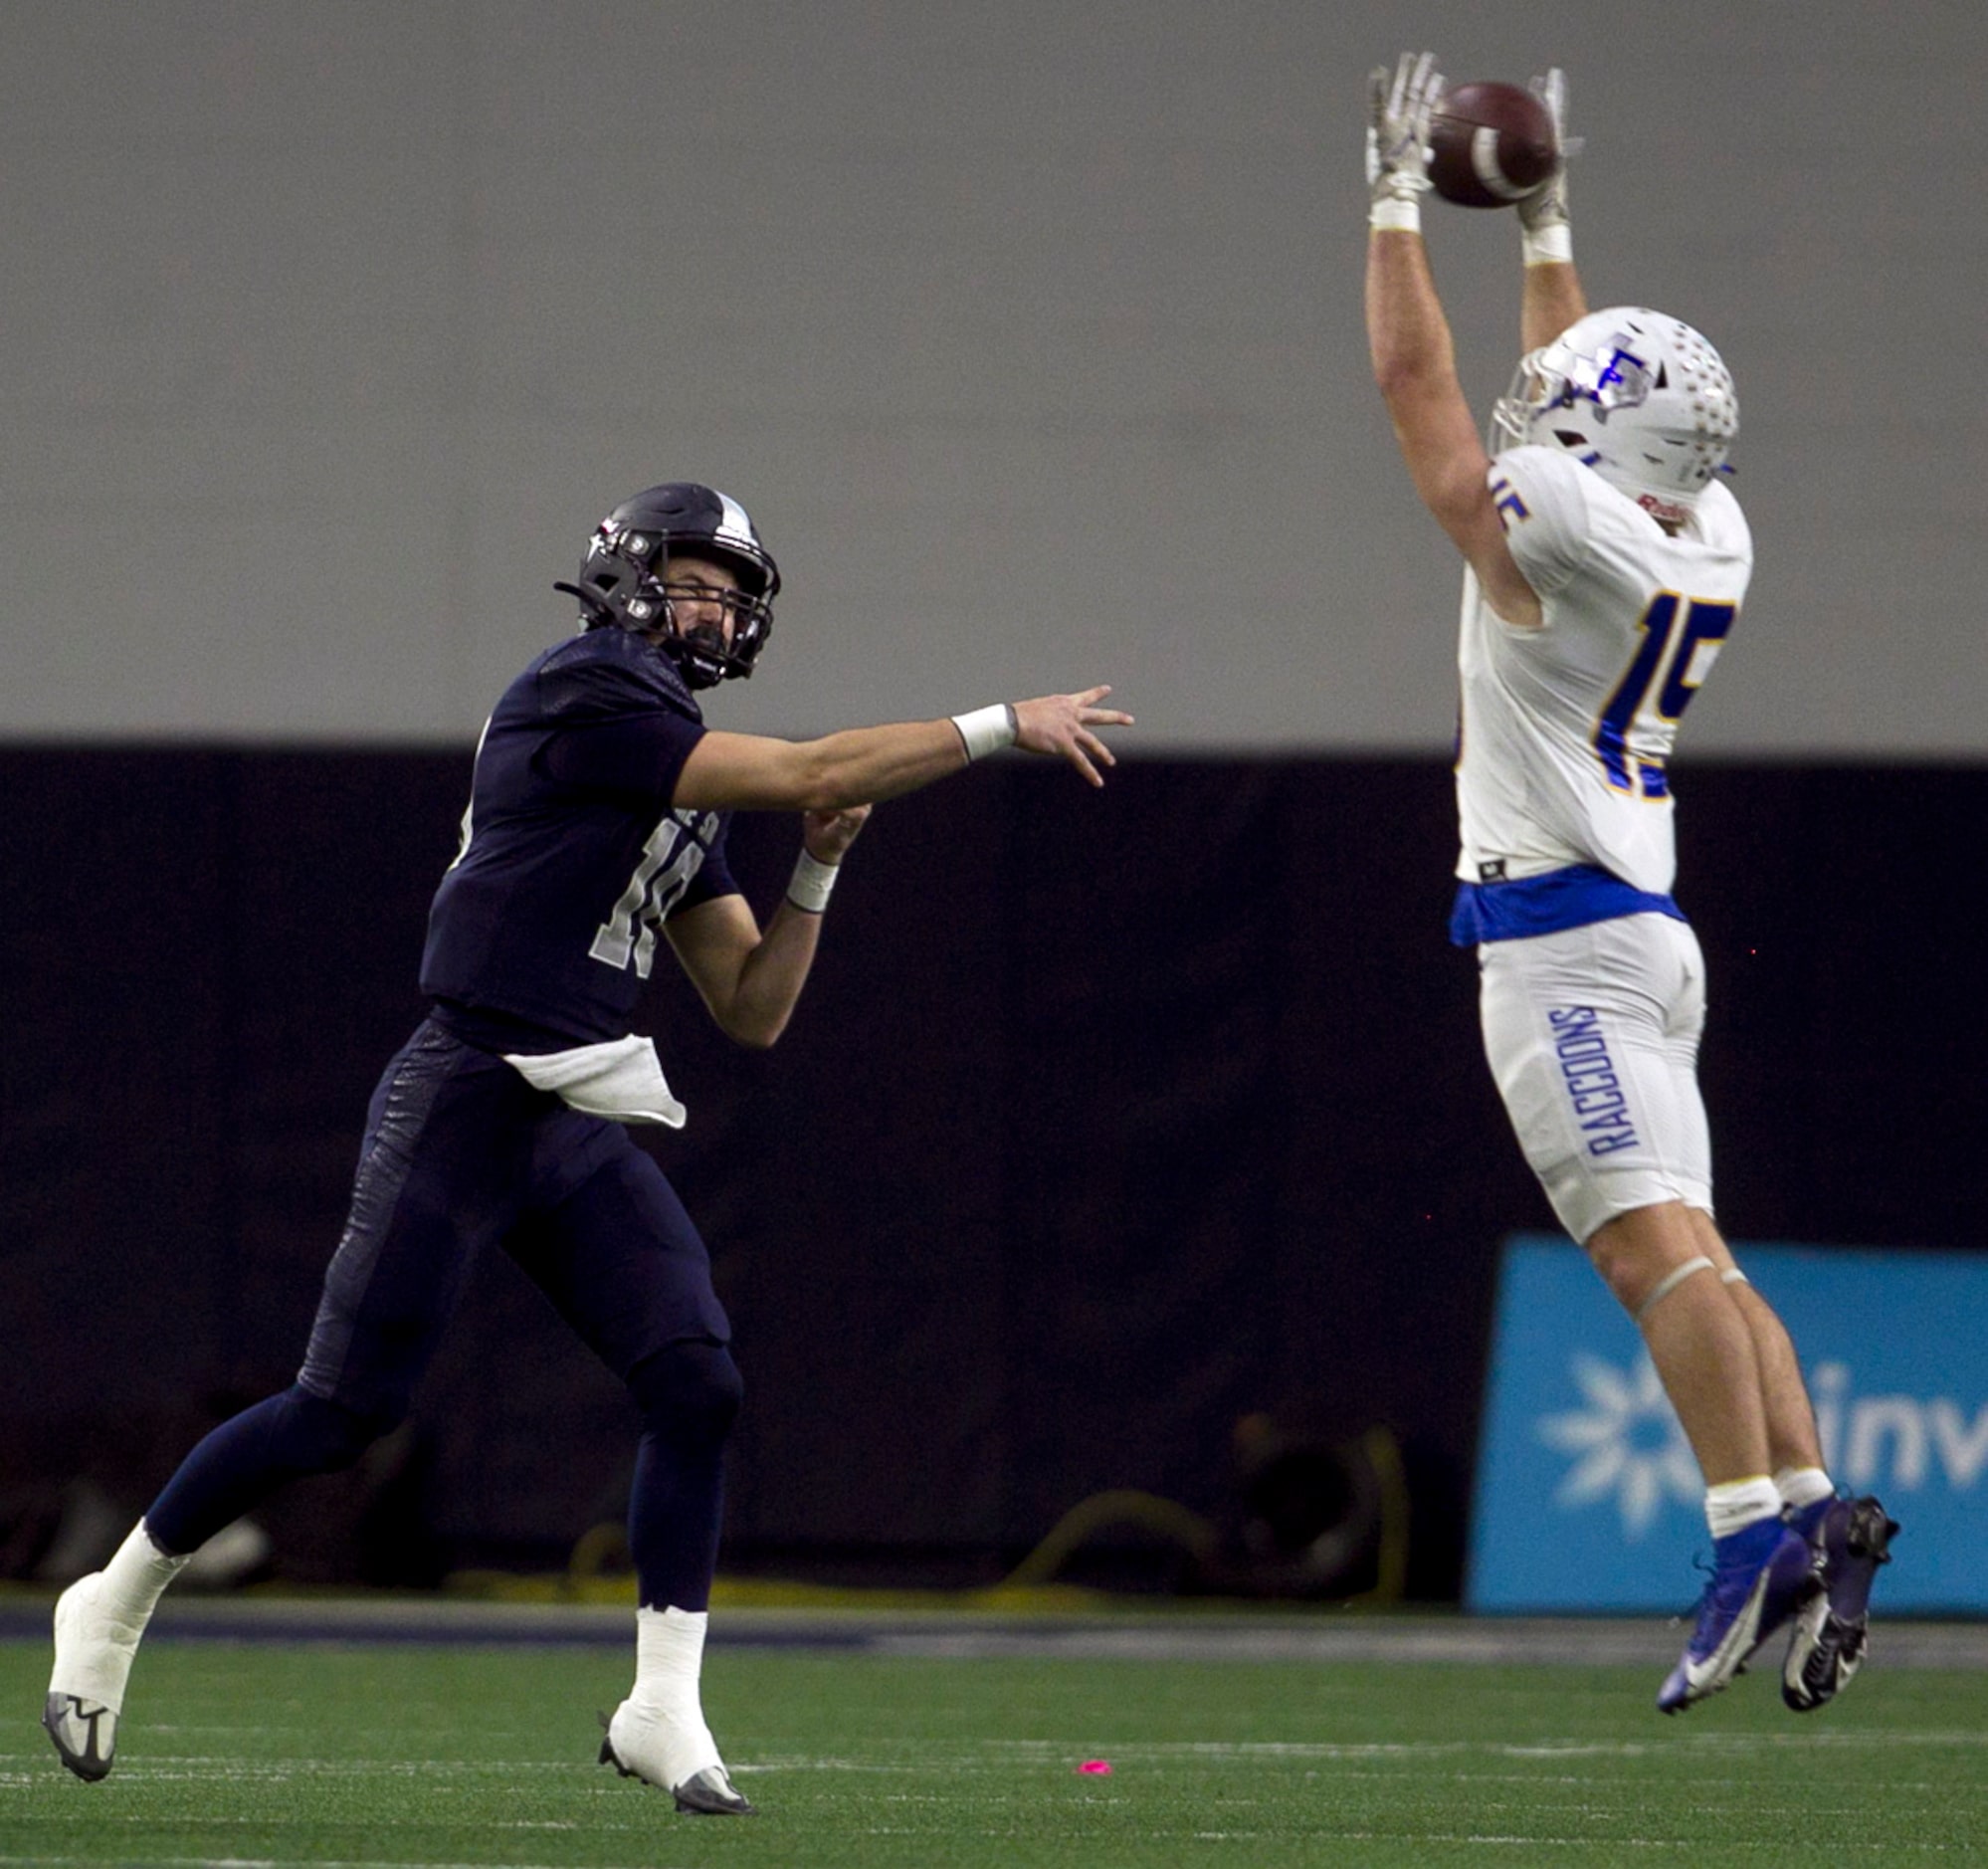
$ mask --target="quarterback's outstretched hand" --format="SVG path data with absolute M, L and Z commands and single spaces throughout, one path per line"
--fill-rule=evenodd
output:
M 1123 711 L 1098 707 L 1096 703 L 1111 692 L 1109 686 L 1098 686 L 1074 694 L 1051 696 L 1013 704 L 1016 726 L 1015 745 L 1024 750 L 1066 758 L 1093 786 L 1101 786 L 1103 778 L 1097 767 L 1115 765 L 1114 755 L 1093 729 L 1101 727 L 1123 727 L 1133 725 L 1133 717 Z
M 1413 203 L 1430 185 L 1427 173 L 1431 119 L 1445 92 L 1445 79 L 1434 70 L 1434 54 L 1403 53 L 1391 78 L 1385 68 L 1374 69 L 1369 79 L 1369 108 L 1366 138 L 1366 174 L 1372 202 L 1395 201 Z
M 1557 156 L 1553 173 L 1543 185 L 1516 203 L 1516 212 L 1523 231 L 1532 235 L 1550 227 L 1566 227 L 1569 223 L 1567 188 L 1567 159 L 1582 146 L 1578 138 L 1570 139 L 1566 132 L 1566 84 L 1563 71 L 1556 67 L 1530 81 L 1529 90 L 1545 108 L 1551 120 Z

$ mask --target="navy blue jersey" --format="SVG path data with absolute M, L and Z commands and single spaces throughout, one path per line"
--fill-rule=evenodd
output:
M 539 656 L 506 690 L 487 725 L 479 747 L 461 849 L 433 899 L 421 988 L 434 999 L 534 1025 L 553 1037 L 588 1043 L 626 1035 L 641 985 L 651 973 L 659 930 L 670 915 L 737 890 L 722 855 L 728 813 L 671 809 L 680 768 L 705 731 L 696 704 L 669 657 L 630 631 L 602 627 L 568 639 Z

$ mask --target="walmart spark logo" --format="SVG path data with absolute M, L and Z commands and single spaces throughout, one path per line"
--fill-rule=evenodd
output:
M 1586 1404 L 1581 1410 L 1539 1418 L 1535 1426 L 1539 1439 L 1575 1461 L 1553 1496 L 1556 1505 L 1573 1510 L 1614 1494 L 1625 1538 L 1634 1543 L 1647 1533 L 1670 1500 L 1690 1506 L 1699 1501 L 1702 1488 L 1693 1456 L 1647 1352 L 1628 1368 L 1620 1368 L 1590 1353 L 1580 1352 L 1573 1357 L 1570 1370 Z

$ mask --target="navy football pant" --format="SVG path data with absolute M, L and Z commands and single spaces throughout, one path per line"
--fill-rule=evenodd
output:
M 663 1173 L 617 1124 L 579 1114 L 526 1084 L 512 1068 L 426 1021 L 389 1065 L 373 1097 L 350 1207 L 297 1383 L 219 1426 L 192 1451 L 145 1515 L 151 1535 L 168 1552 L 190 1552 L 290 1479 L 348 1467 L 404 1417 L 479 1251 L 499 1245 L 535 1283 L 584 1342 L 626 1382 L 643 1421 L 628 1527 L 643 1604 L 698 1610 L 706 1607 L 722 1505 L 722 1448 L 742 1392 L 702 1242 Z

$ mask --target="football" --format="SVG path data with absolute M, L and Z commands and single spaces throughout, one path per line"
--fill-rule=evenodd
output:
M 1557 154 L 1552 118 L 1542 103 L 1523 87 L 1499 82 L 1473 82 L 1447 89 L 1431 121 L 1429 175 L 1434 190 L 1446 200 L 1465 207 L 1493 208 L 1511 205 L 1543 184 L 1552 173 Z

